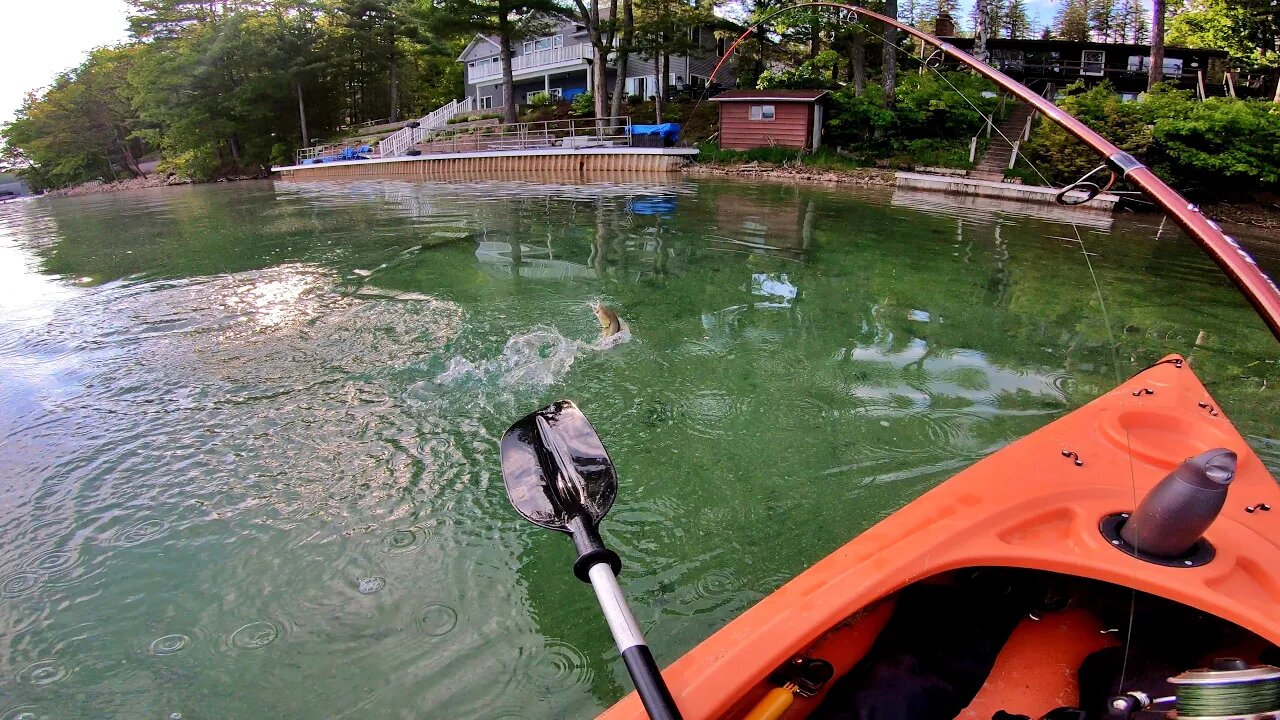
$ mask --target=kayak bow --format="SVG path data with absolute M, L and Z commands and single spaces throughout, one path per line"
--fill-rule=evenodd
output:
M 892 630 L 917 595 L 960 585 L 968 573 L 1019 572 L 1053 588 L 1063 602 L 1022 611 L 1006 642 L 996 645 L 989 672 L 980 677 L 981 688 L 962 712 L 936 716 L 989 719 L 997 709 L 1036 718 L 1060 705 L 1076 705 L 1084 688 L 1076 673 L 1089 656 L 1125 640 L 1122 615 L 1128 615 L 1132 588 L 1140 597 L 1167 600 L 1172 609 L 1139 612 L 1139 620 L 1154 622 L 1153 633 L 1188 638 L 1197 617 L 1218 624 L 1206 635 L 1221 644 L 1204 651 L 1251 659 L 1273 657 L 1280 629 L 1280 488 L 1181 357 L 1171 356 L 1098 399 L 974 464 L 844 545 L 758 603 L 676 661 L 664 673 L 678 705 L 690 719 L 808 717 L 822 702 L 830 684 L 802 694 L 786 687 L 788 665 L 800 660 L 828 662 L 838 676 L 857 677 L 882 647 L 902 640 L 902 632 Z M 1230 449 L 1237 458 L 1225 505 L 1193 552 L 1162 563 L 1139 559 L 1106 531 L 1152 489 L 1188 458 L 1212 448 Z M 633 695 L 601 715 L 602 720 L 637 720 L 645 715 Z M 928 626 L 928 617 L 907 617 L 907 626 Z M 1169 676 L 1198 667 L 1193 660 Z M 759 704 L 765 714 L 748 715 Z M 910 694 L 897 686 L 898 700 Z

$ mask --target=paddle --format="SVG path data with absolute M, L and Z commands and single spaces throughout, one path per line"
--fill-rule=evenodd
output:
M 571 401 L 561 400 L 529 415 L 512 425 L 501 439 L 501 467 L 508 496 L 515 509 L 532 524 L 569 534 L 578 552 L 573 571 L 580 580 L 592 585 L 619 650 L 649 717 L 655 720 L 680 720 L 681 716 L 626 601 L 616 577 L 622 566 L 618 555 L 604 546 L 597 526 L 610 509 L 617 494 L 618 478 L 598 435 L 583 413 Z

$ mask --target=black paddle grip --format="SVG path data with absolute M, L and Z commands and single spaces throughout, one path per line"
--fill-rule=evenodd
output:
M 590 584 L 589 570 L 598 563 L 607 563 L 616 575 L 620 573 L 622 565 L 620 557 L 613 551 L 605 547 L 596 527 L 590 522 L 578 516 L 569 522 L 568 527 L 578 555 L 573 567 L 574 573 L 581 581 Z
M 682 717 L 666 685 L 661 676 L 660 671 L 647 645 L 635 645 L 624 650 L 622 654 L 626 666 L 648 715 L 651 720 L 682 720 Z

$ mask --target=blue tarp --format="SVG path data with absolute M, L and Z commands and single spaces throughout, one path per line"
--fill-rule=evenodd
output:
M 648 215 L 669 216 L 673 214 L 676 208 L 676 204 L 673 198 L 657 196 L 659 197 L 638 197 L 631 200 L 630 207 L 632 212 L 639 215 Z
M 674 142 L 678 139 L 681 127 L 679 123 L 664 123 L 653 125 L 641 125 L 635 124 L 631 125 L 631 134 L 639 136 L 650 135 L 661 135 L 665 141 Z
M 572 100 L 579 95 L 583 94 L 585 92 L 585 88 L 570 88 L 562 91 L 562 100 Z

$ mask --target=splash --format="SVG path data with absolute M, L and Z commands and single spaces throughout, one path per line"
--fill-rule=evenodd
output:
M 499 357 L 475 363 L 462 356 L 456 356 L 450 360 L 448 367 L 434 380 L 437 385 L 451 385 L 467 383 L 495 383 L 501 387 L 522 386 L 545 386 L 553 384 L 565 375 L 579 356 L 587 352 L 606 350 L 627 342 L 632 338 L 629 329 L 624 326 L 622 331 L 590 343 L 566 337 L 553 328 L 539 326 L 525 333 L 512 336 L 505 345 Z

